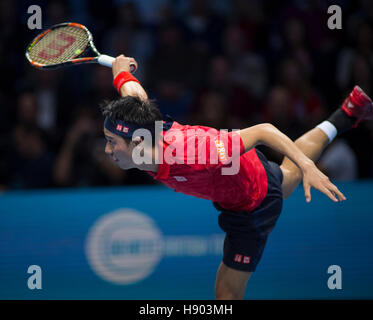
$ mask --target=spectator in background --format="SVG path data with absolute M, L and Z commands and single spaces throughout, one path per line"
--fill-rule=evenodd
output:
M 198 92 L 193 107 L 194 114 L 201 112 L 201 98 L 204 94 L 212 91 L 217 92 L 224 96 L 228 110 L 227 117 L 225 123 L 225 127 L 234 129 L 235 128 L 241 128 L 246 126 L 250 123 L 255 123 L 257 115 L 253 114 L 254 110 L 252 98 L 245 89 L 237 85 L 231 81 L 230 65 L 227 58 L 223 56 L 215 56 L 210 61 L 208 68 L 207 74 L 205 79 L 205 83 Z
M 311 77 L 314 67 L 311 53 L 311 49 L 308 44 L 306 40 L 306 28 L 303 22 L 297 18 L 293 18 L 286 21 L 284 25 L 284 48 L 283 57 L 291 57 L 298 61 L 298 62 L 306 73 L 308 77 Z
M 116 98 L 118 95 L 114 88 L 112 84 L 112 74 L 111 69 L 100 65 L 96 65 L 91 67 L 90 74 L 90 78 L 86 80 L 89 85 L 86 91 L 86 95 L 82 97 L 76 105 L 76 109 L 83 105 L 91 109 L 94 117 L 102 121 L 100 112 L 98 107 L 102 102 L 103 100 L 112 99 Z
M 330 16 L 327 12 L 329 5 L 339 3 L 332 3 L 328 4 L 328 1 L 291 1 L 286 5 L 278 4 L 278 9 L 274 14 L 272 19 L 267 19 L 270 23 L 269 46 L 271 50 L 267 52 L 269 69 L 276 70 L 281 61 L 287 58 L 293 58 L 299 62 L 314 85 L 316 85 L 318 90 L 331 107 L 330 111 L 332 111 L 335 105 L 341 103 L 334 98 L 338 93 L 336 89 L 334 74 L 335 74 L 335 56 L 340 51 L 338 46 L 343 40 L 342 32 L 328 29 L 326 24 Z M 346 16 L 344 10 L 343 23 L 345 23 Z M 271 74 L 271 77 L 275 78 L 275 74 Z M 342 5 L 343 10 L 346 8 Z
M 0 89 L 0 108 L 1 112 L 0 123 L 0 141 L 4 139 L 8 139 L 11 133 L 11 131 L 14 125 L 14 123 L 16 116 L 16 112 L 14 106 L 15 102 L 13 102 L 13 97 L 9 97 L 9 95 L 4 94 Z
M 268 77 L 265 62 L 261 56 L 251 51 L 246 51 L 246 42 L 245 35 L 238 25 L 232 24 L 225 29 L 223 40 L 224 53 L 229 62 L 229 66 L 230 78 L 234 85 L 238 86 L 246 90 L 249 95 L 257 101 L 261 101 L 267 89 Z
M 337 70 L 336 77 L 337 83 L 342 94 L 345 94 L 351 87 L 351 83 L 356 80 L 362 81 L 362 87 L 368 94 L 372 94 L 371 84 L 367 84 L 368 80 L 367 79 L 366 73 L 371 71 L 373 67 L 373 33 L 372 26 L 369 22 L 362 21 L 357 27 L 356 31 L 353 35 L 355 44 L 351 47 L 347 47 L 341 50 L 337 59 Z M 362 69 L 358 66 L 364 63 L 367 70 L 361 70 L 363 74 L 356 73 L 356 68 Z
M 149 61 L 149 67 L 146 82 L 146 86 L 157 101 L 159 108 L 163 114 L 170 114 L 178 121 L 183 122 L 187 118 L 192 97 L 190 89 L 193 85 L 194 81 L 199 81 L 195 77 L 193 61 L 193 57 L 190 53 L 187 46 L 183 40 L 183 36 L 181 27 L 175 23 L 161 26 L 158 35 L 159 42 L 152 56 Z
M 49 92 L 37 91 L 27 89 L 19 95 L 17 103 L 16 122 L 20 124 L 35 126 L 39 128 L 43 131 L 43 136 L 44 142 L 49 146 L 47 147 L 53 154 L 56 150 L 55 142 L 56 144 L 55 136 L 57 131 L 56 128 L 57 123 L 56 120 L 57 106 L 52 103 L 56 98 L 53 94 L 49 95 Z
M 187 44 L 190 55 L 190 70 L 193 74 L 193 81 L 189 82 L 189 87 L 193 90 L 198 90 L 203 83 L 203 80 L 206 74 L 209 59 L 214 52 L 221 52 L 221 38 L 225 25 L 225 21 L 213 11 L 208 0 L 193 0 L 187 2 L 188 6 L 181 17 L 184 32 L 185 36 L 184 37 Z
M 58 142 L 66 129 L 74 107 L 71 101 L 75 101 L 70 97 L 74 96 L 71 88 L 74 78 L 68 79 L 64 78 L 65 70 L 44 71 L 33 69 L 29 69 L 24 79 L 22 86 L 26 88 L 31 88 L 32 94 L 36 104 L 36 125 L 44 131 L 49 145 L 53 152 L 56 152 L 58 147 Z
M 71 128 L 69 129 L 55 162 L 53 172 L 53 177 L 55 185 L 60 186 L 86 186 L 109 185 L 121 184 L 124 178 L 126 173 L 113 164 L 104 153 L 105 139 L 103 138 L 101 128 L 102 124 L 97 124 L 94 120 L 91 110 L 87 108 L 81 108 L 77 113 L 75 120 Z
M 290 1 L 280 9 L 277 15 L 276 20 L 277 25 L 294 19 L 302 23 L 305 28 L 306 26 L 307 42 L 305 45 L 318 50 L 327 50 L 330 43 L 331 32 L 326 25 L 327 21 L 330 16 L 327 11 L 329 6 L 333 4 L 340 5 L 344 8 L 343 4 L 341 4 L 339 0 L 329 1 L 308 0 L 306 1 Z
M 222 129 L 228 129 L 226 122 L 228 114 L 227 102 L 224 95 L 217 91 L 205 91 L 200 98 L 200 104 L 198 108 L 198 112 L 192 117 L 192 121 L 200 125 L 205 126 L 212 127 L 219 130 Z
M 105 53 L 116 57 L 118 54 L 123 53 L 128 56 L 136 57 L 136 61 L 138 62 L 140 67 L 136 72 L 136 77 L 143 82 L 146 72 L 147 61 L 153 52 L 153 40 L 150 32 L 144 26 L 140 19 L 138 4 L 136 1 L 128 1 L 117 5 L 116 12 L 116 20 L 115 27 L 105 33 L 105 37 L 103 42 L 103 46 Z
M 13 146 L 12 139 L 12 132 L 16 115 L 14 111 L 14 103 L 12 103 L 8 96 L 4 94 L 0 91 L 0 107 L 1 111 L 0 124 L 0 155 L 1 153 L 0 162 L 0 191 L 9 188 L 11 181 L 13 169 L 12 166 L 12 150 Z
M 162 14 L 164 10 L 168 7 L 171 1 L 169 0 L 151 0 L 153 1 L 145 0 L 114 0 L 115 6 L 120 6 L 128 4 L 136 4 L 137 9 L 138 13 L 138 17 L 142 24 L 152 26 L 160 24 L 162 18 Z
M 15 94 L 15 84 L 21 76 L 23 78 L 25 64 L 20 63 L 24 58 L 24 50 L 27 28 L 18 24 L 17 9 L 18 2 L 10 0 L 0 0 L 0 58 L 2 62 L 0 65 L 0 72 L 3 76 L 6 75 L 6 81 L 3 79 L 0 90 L 10 96 Z
M 21 124 L 30 125 L 37 125 L 38 123 L 38 107 L 37 100 L 33 92 L 31 91 L 25 91 L 20 94 L 18 98 L 17 109 L 17 122 Z
M 357 1 L 353 1 L 355 6 L 355 11 L 351 12 L 351 13 L 346 20 L 345 27 L 347 31 L 347 35 L 350 40 L 354 40 L 356 36 L 356 31 L 359 25 L 364 21 L 370 24 L 373 24 L 373 2 L 370 0 L 359 0 Z M 351 3 L 347 3 L 346 6 L 350 5 L 350 6 L 354 5 Z
M 47 3 L 46 13 L 44 23 L 47 26 L 51 26 L 60 23 L 66 22 L 70 20 L 69 17 L 70 10 L 69 3 L 68 1 L 58 0 L 50 0 L 45 2 Z
M 367 91 L 367 94 L 373 94 L 372 90 L 373 70 L 373 59 L 371 64 L 365 57 L 361 56 L 356 56 L 352 62 L 351 78 L 348 87 L 352 87 L 355 85 L 359 85 L 362 89 L 363 87 L 366 93 Z
M 242 88 L 257 102 L 261 101 L 267 89 L 268 79 L 265 62 L 261 56 L 253 52 L 249 52 L 245 50 L 245 39 L 244 34 L 238 26 L 233 24 L 228 26 L 225 31 L 223 40 L 224 44 L 224 52 L 229 62 L 229 71 L 233 84 Z
M 253 52 L 256 48 L 257 40 L 257 36 L 261 34 L 262 29 L 264 26 L 264 19 L 265 15 L 263 1 L 257 0 L 248 1 L 246 0 L 234 0 L 231 5 L 232 5 L 231 23 L 238 27 L 242 33 L 243 42 L 242 45 L 242 50 L 248 52 Z
M 320 98 L 309 82 L 309 80 L 305 71 L 297 60 L 293 59 L 285 59 L 281 64 L 280 69 L 279 82 L 286 90 L 289 97 L 289 105 L 288 116 L 292 122 L 296 122 L 297 126 L 303 130 L 311 128 L 320 123 L 325 116 L 325 111 Z
M 1 153 L 0 162 L 0 188 L 5 189 L 9 187 L 15 187 L 17 186 L 12 184 L 12 178 L 14 178 L 16 169 L 13 163 L 14 158 L 20 160 L 22 152 L 16 151 L 19 149 L 23 150 L 24 149 L 15 147 L 14 141 L 19 141 L 14 138 L 21 136 L 19 134 L 15 135 L 14 131 L 17 126 L 20 128 L 27 127 L 37 127 L 37 114 L 38 108 L 35 96 L 32 91 L 24 91 L 17 97 L 16 104 L 16 108 L 14 108 L 13 103 L 5 99 L 1 99 L 2 118 L 0 139 L 0 149 Z M 23 161 L 19 161 L 17 165 L 18 165 Z M 18 182 L 22 187 L 22 182 Z M 19 147 L 21 142 L 17 143 Z M 21 131 L 19 128 L 17 132 Z
M 14 128 L 13 133 L 14 149 L 13 156 L 11 160 L 12 170 L 12 174 L 10 187 L 14 189 L 47 188 L 52 186 L 52 175 L 51 171 L 53 163 L 54 156 L 47 148 L 46 142 L 41 129 L 34 124 L 30 123 L 20 123 Z
M 300 17 L 295 16 L 291 16 L 282 22 L 279 30 L 274 29 L 273 33 L 277 38 L 272 37 L 271 50 L 269 54 L 269 63 L 272 68 L 279 64 L 284 60 L 288 58 L 292 58 L 298 62 L 306 73 L 308 77 L 312 76 L 314 69 L 313 61 L 314 62 L 313 52 L 307 31 L 308 31 L 307 27 Z M 272 28 L 278 28 L 275 24 Z
M 221 37 L 225 26 L 225 22 L 221 17 L 217 15 L 211 7 L 211 5 L 208 0 L 192 0 L 188 2 L 188 6 L 182 16 L 182 20 L 186 30 L 186 39 L 190 45 L 190 49 L 201 55 L 203 57 L 210 55 L 214 52 L 221 52 Z
M 332 181 L 352 181 L 358 178 L 358 163 L 354 151 L 351 149 L 346 141 L 340 138 L 333 141 L 328 147 L 319 160 L 317 164 L 320 170 L 329 177 Z
M 280 131 L 287 132 L 287 134 L 290 138 L 295 139 L 298 133 L 298 129 L 295 129 L 296 123 L 293 118 L 289 117 L 289 114 L 291 114 L 291 109 L 290 98 L 288 92 L 285 87 L 279 85 L 273 87 L 269 92 L 263 107 L 262 110 L 262 122 L 267 122 L 271 123 L 279 129 Z
M 288 92 L 285 87 L 278 85 L 272 88 L 269 92 L 263 106 L 261 113 L 261 122 L 267 122 L 271 123 L 281 131 L 286 133 L 292 140 L 295 140 L 299 133 L 302 129 L 297 123 L 294 118 L 289 117 L 289 114 L 291 114 L 291 110 L 290 97 Z M 268 158 L 277 163 L 281 163 L 283 156 L 279 153 L 271 149 L 264 146 L 260 146 L 260 149 Z
M 59 82 L 58 74 L 61 72 L 47 72 L 39 71 L 35 73 L 36 78 L 35 79 L 36 88 L 35 93 L 38 104 L 38 113 L 37 117 L 38 125 L 42 128 L 47 131 L 51 131 L 55 128 L 57 123 L 58 101 L 58 80 Z

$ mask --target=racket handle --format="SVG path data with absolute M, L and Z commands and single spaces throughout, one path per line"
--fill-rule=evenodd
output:
M 114 62 L 115 58 L 110 56 L 106 55 L 103 54 L 98 57 L 97 62 L 102 65 L 108 67 L 112 68 L 112 63 Z M 136 65 L 134 64 L 130 64 L 130 73 L 134 73 L 136 70 Z

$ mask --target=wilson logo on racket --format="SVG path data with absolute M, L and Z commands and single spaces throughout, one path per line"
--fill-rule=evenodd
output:
M 55 25 L 38 35 L 29 45 L 25 54 L 27 59 L 32 66 L 42 69 L 52 69 L 85 63 L 97 63 L 111 68 L 115 58 L 105 55 L 100 54 L 94 45 L 92 35 L 86 27 L 78 23 L 67 22 Z M 136 65 L 132 63 L 130 66 L 130 72 L 133 73 L 136 71 Z
M 66 33 L 60 32 L 62 33 L 57 34 L 55 39 L 47 45 L 47 47 L 41 51 L 40 52 L 38 56 L 43 59 L 47 60 L 55 58 L 62 55 L 64 51 L 68 48 L 73 45 L 76 40 L 76 38 L 70 35 L 64 34 Z

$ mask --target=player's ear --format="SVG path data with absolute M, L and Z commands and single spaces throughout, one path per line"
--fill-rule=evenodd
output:
M 137 136 L 133 138 L 131 142 L 132 143 L 134 147 L 138 146 L 143 140 L 140 136 Z

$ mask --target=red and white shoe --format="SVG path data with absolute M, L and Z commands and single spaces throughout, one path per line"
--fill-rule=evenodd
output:
M 355 117 L 357 120 L 353 126 L 355 128 L 361 121 L 366 120 L 373 119 L 373 102 L 368 96 L 359 86 L 355 86 L 352 91 L 342 104 L 341 108 L 347 115 L 351 117 Z

